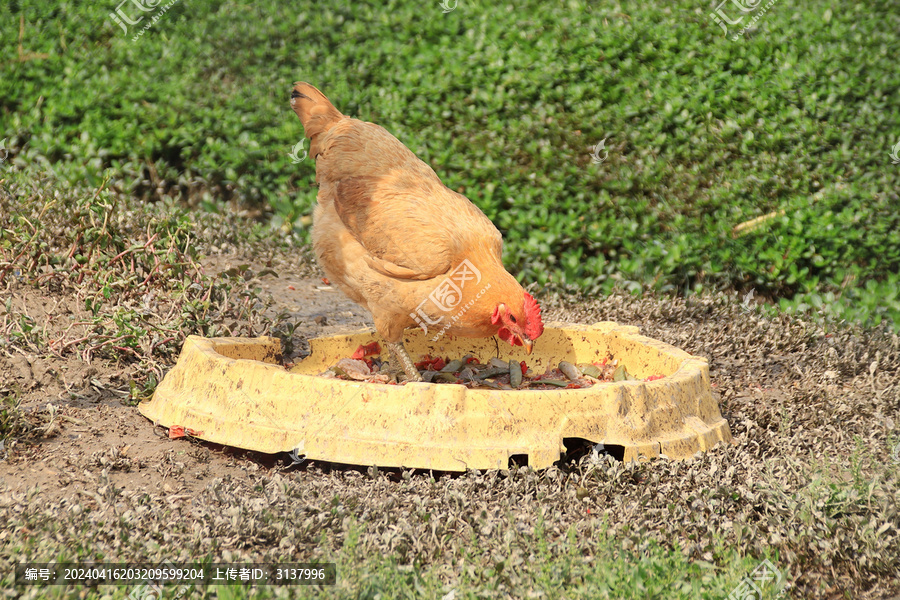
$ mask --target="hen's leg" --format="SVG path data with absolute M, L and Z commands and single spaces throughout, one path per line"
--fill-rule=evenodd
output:
M 392 366 L 399 363 L 406 375 L 408 381 L 415 381 L 419 382 L 423 381 L 411 358 L 401 342 L 386 342 L 387 347 L 392 356 Z

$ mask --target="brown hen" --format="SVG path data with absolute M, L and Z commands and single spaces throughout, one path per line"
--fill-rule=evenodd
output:
M 466 198 L 444 186 L 434 171 L 382 127 L 345 116 L 312 84 L 295 83 L 290 102 L 311 142 L 309 155 L 314 158 L 319 189 L 312 233 L 315 254 L 329 279 L 352 299 L 371 312 L 377 330 L 410 381 L 422 381 L 401 340 L 404 329 L 419 326 L 435 341 L 443 335 L 474 337 L 497 336 L 511 344 L 524 346 L 528 354 L 543 330 L 539 305 L 502 266 L 502 236 L 489 219 Z

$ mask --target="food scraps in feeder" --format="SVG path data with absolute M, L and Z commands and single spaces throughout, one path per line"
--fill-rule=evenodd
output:
M 549 368 L 543 373 L 538 374 L 529 369 L 525 361 L 504 361 L 498 358 L 492 358 L 484 365 L 475 357 L 469 355 L 454 359 L 426 355 L 414 364 L 425 382 L 462 384 L 470 388 L 486 388 L 500 390 L 525 389 L 539 390 L 588 388 L 597 383 L 617 381 L 636 380 L 617 360 L 575 364 L 562 360 L 556 368 Z M 377 341 L 361 346 L 348 358 L 341 359 L 321 375 L 325 377 L 348 380 L 395 384 L 397 380 L 389 370 L 387 361 L 380 358 L 381 349 Z M 664 375 L 654 375 L 643 381 L 659 380 Z

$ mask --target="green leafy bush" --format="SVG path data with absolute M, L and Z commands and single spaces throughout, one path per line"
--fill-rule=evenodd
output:
M 97 187 L 106 168 L 114 171 L 111 187 L 150 200 L 173 197 L 213 211 L 231 203 L 255 208 L 279 230 L 305 241 L 316 192 L 312 159 L 294 165 L 287 156 L 303 131 L 288 105 L 290 83 L 302 79 L 320 86 L 344 113 L 382 124 L 437 170 L 447 185 L 468 195 L 505 232 L 507 266 L 522 279 L 598 293 L 615 287 L 683 291 L 711 288 L 754 289 L 792 309 L 825 305 L 838 317 L 867 322 L 900 321 L 894 285 L 898 266 L 897 212 L 900 169 L 887 154 L 900 139 L 898 14 L 887 0 L 837 7 L 821 1 L 799 6 L 777 3 L 738 41 L 727 40 L 709 15 L 711 5 L 693 0 L 623 7 L 583 2 L 482 5 L 463 2 L 445 15 L 437 2 L 242 3 L 220 0 L 177 3 L 135 41 L 110 19 L 115 3 L 15 2 L 0 6 L 0 129 L 15 163 L 49 169 L 63 178 Z M 733 226 L 780 210 L 785 213 L 736 239 Z M 608 160 L 593 165 L 590 152 L 605 138 Z

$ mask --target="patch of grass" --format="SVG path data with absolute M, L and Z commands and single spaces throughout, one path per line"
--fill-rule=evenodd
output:
M 107 189 L 105 179 L 96 190 L 66 184 L 52 178 L 34 180 L 24 171 L 11 170 L 0 183 L 0 288 L 9 293 L 0 311 L 0 350 L 60 357 L 77 354 L 87 364 L 97 357 L 135 365 L 131 387 L 133 401 L 148 396 L 162 377 L 164 366 L 173 362 L 187 334 L 210 336 L 238 334 L 235 324 L 240 323 L 240 333 L 251 335 L 268 327 L 258 316 L 264 300 L 240 277 L 204 275 L 198 263 L 200 248 L 229 235 L 219 218 L 205 214 L 194 218 L 185 207 L 169 201 L 146 205 Z M 15 292 L 40 289 L 54 299 L 71 304 L 67 317 L 49 310 L 43 315 L 32 314 Z M 201 243 L 197 237 L 220 228 Z M 243 237 L 253 238 L 253 229 L 248 228 Z
M 3 448 L 0 452 L 2 458 L 10 448 L 19 438 L 32 436 L 36 428 L 34 422 L 23 413 L 20 408 L 20 400 L 21 390 L 14 387 L 10 389 L 0 389 L 0 439 L 3 443 Z
M 288 238 L 305 241 L 315 194 L 313 161 L 291 164 L 288 155 L 303 133 L 287 102 L 290 83 L 301 78 L 320 85 L 344 113 L 382 124 L 437 170 L 449 187 L 465 192 L 505 232 L 507 266 L 524 281 L 607 294 L 612 288 L 688 292 L 706 289 L 754 289 L 792 311 L 824 310 L 838 318 L 870 323 L 900 323 L 897 273 L 900 268 L 900 223 L 896 207 L 900 173 L 888 154 L 900 135 L 900 77 L 897 68 L 899 16 L 887 0 L 837 7 L 820 0 L 798 7 L 776 4 L 738 41 L 727 40 L 708 14 L 714 6 L 694 0 L 626 7 L 585 2 L 478 5 L 464 2 L 447 15 L 435 4 L 345 2 L 322 4 L 216 0 L 202 3 L 178 2 L 134 42 L 139 26 L 125 33 L 109 16 L 113 5 L 8 3 L 0 9 L 0 135 L 6 136 L 10 164 L 51 169 L 62 178 L 99 188 L 109 171 L 109 186 L 142 199 L 176 198 L 213 212 L 228 204 L 254 208 Z M 735 239 L 732 228 L 757 216 L 778 215 Z M 590 152 L 604 138 L 609 159 L 592 165 Z
M 294 586 L 290 587 L 234 585 L 182 586 L 171 584 L 164 586 L 164 598 L 211 598 L 222 600 L 293 598 L 359 599 L 398 598 L 441 598 L 450 593 L 455 600 L 495 597 L 526 598 L 538 593 L 541 598 L 619 599 L 624 600 L 726 598 L 762 561 L 733 551 L 724 552 L 715 563 L 689 559 L 678 549 L 667 548 L 653 541 L 643 543 L 640 550 L 626 551 L 605 532 L 590 540 L 579 540 L 573 528 L 560 540 L 553 540 L 547 531 L 538 529 L 534 536 L 511 545 L 503 552 L 480 549 L 477 543 L 462 555 L 454 557 L 456 573 L 451 582 L 445 567 L 398 560 L 397 556 L 371 555 L 359 545 L 359 536 L 366 534 L 364 525 L 354 521 L 345 545 L 332 556 L 322 557 L 317 561 L 336 563 L 338 576 L 334 586 Z M 120 600 L 128 597 L 138 585 L 100 586 L 92 590 L 82 586 L 16 587 L 22 598 L 40 597 L 61 598 L 76 594 L 85 600 Z M 776 598 L 782 587 L 770 583 L 761 586 L 764 599 Z M 92 552 L 85 548 L 80 561 L 90 561 Z M 192 561 L 195 565 L 215 562 L 211 557 Z M 11 575 L 0 586 L 12 589 Z M 592 549 L 591 557 L 582 554 L 585 545 Z M 76 560 L 61 555 L 56 561 Z

